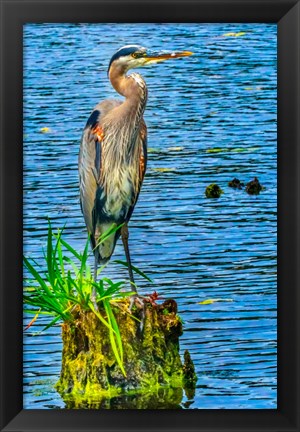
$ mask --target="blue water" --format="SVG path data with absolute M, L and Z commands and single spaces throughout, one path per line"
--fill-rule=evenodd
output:
M 190 400 L 183 398 L 182 407 L 203 409 L 276 408 L 277 388 L 276 260 L 277 198 L 277 138 L 276 134 L 277 26 L 270 24 L 26 24 L 24 28 L 24 253 L 42 263 L 41 249 L 46 243 L 47 217 L 51 218 L 54 227 L 62 227 L 67 221 L 66 240 L 81 252 L 85 244 L 86 232 L 79 204 L 77 161 L 81 132 L 92 109 L 102 98 L 117 97 L 107 78 L 107 67 L 111 56 L 120 46 L 133 43 L 156 49 L 194 51 L 193 56 L 164 63 L 140 70 L 148 84 L 149 98 L 145 116 L 148 127 L 149 160 L 147 172 L 141 193 L 130 224 L 130 242 L 133 262 L 154 280 L 154 286 L 142 279 L 137 280 L 142 294 L 157 291 L 164 297 L 176 298 L 184 324 L 184 333 L 181 339 L 181 351 L 189 349 L 195 364 L 198 380 L 195 397 Z M 61 360 L 61 342 L 59 325 L 37 336 L 46 319 L 39 318 L 34 326 L 24 334 L 24 408 L 64 408 L 64 403 L 53 387 L 59 376 Z M 231 189 L 227 183 L 235 177 L 245 182 L 252 180 L 256 175 L 266 189 L 257 196 L 250 196 L 244 191 Z M 225 192 L 219 199 L 207 199 L 204 193 L 206 186 L 215 181 Z M 106 272 L 115 280 L 125 278 L 127 273 L 112 263 Z M 122 246 L 118 243 L 114 255 L 115 259 L 124 259 Z M 221 299 L 231 300 L 203 305 L 205 299 Z M 25 316 L 24 324 L 32 318 Z

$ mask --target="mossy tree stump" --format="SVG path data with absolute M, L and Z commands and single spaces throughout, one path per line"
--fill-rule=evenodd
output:
M 101 398 L 114 398 L 123 394 L 130 395 L 141 393 L 157 393 L 160 388 L 181 389 L 185 386 L 193 387 L 196 381 L 196 377 L 193 364 L 189 354 L 185 354 L 185 363 L 182 364 L 179 352 L 179 338 L 182 333 L 182 323 L 177 313 L 177 303 L 173 300 L 167 300 L 162 305 L 158 305 L 149 298 L 145 298 L 144 303 L 136 301 L 130 313 L 128 299 L 117 302 L 112 306 L 120 330 L 123 347 L 123 363 L 126 373 L 125 377 L 115 358 L 110 344 L 109 331 L 101 322 L 93 312 L 76 307 L 73 312 L 74 320 L 64 323 L 62 327 L 63 350 L 61 376 L 56 388 L 64 399 L 71 401 L 85 400 Z M 171 393 L 175 395 L 174 404 L 179 403 L 183 390 Z M 99 303 L 101 313 L 105 314 Z

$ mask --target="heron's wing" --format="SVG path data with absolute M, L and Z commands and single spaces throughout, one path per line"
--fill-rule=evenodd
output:
M 92 236 L 94 234 L 93 211 L 97 192 L 99 188 L 101 188 L 100 180 L 101 174 L 101 160 L 103 133 L 100 122 L 100 116 L 101 114 L 99 109 L 95 109 L 90 116 L 87 122 L 82 136 L 79 155 L 79 175 L 80 201 L 81 209 L 89 232 Z
M 122 103 L 122 101 L 111 99 L 102 102 L 96 105 L 87 122 L 83 132 L 80 146 L 79 159 L 79 167 L 80 205 L 90 237 L 93 249 L 95 248 L 97 239 L 101 233 L 97 230 L 97 210 L 95 206 L 96 202 L 98 207 L 102 205 L 102 198 L 103 186 L 101 180 L 101 168 L 103 165 L 103 156 L 104 132 L 102 126 L 104 124 L 105 116 Z
M 131 205 L 127 214 L 127 222 L 130 219 L 138 198 L 141 188 L 143 180 L 145 175 L 147 164 L 147 128 L 144 120 L 142 120 L 139 132 L 137 139 L 137 143 L 139 147 L 139 163 L 138 178 L 138 182 L 135 195 L 134 194 L 132 205 Z
M 147 164 L 147 129 L 146 125 L 144 121 L 142 121 L 140 129 L 139 137 L 138 138 L 140 142 L 140 156 L 139 163 L 140 161 L 139 168 L 139 185 L 140 183 L 139 191 L 140 189 L 145 175 Z

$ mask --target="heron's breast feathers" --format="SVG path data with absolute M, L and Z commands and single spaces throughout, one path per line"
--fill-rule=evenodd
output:
M 138 174 L 137 169 L 131 166 L 121 169 L 112 168 L 109 172 L 102 170 L 106 173 L 102 175 L 102 192 L 101 196 L 102 200 L 102 212 L 109 218 L 121 223 L 122 221 L 126 220 L 129 208 L 134 205 L 138 191 L 138 187 L 136 178 Z

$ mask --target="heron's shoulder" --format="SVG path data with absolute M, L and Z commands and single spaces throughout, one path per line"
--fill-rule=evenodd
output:
M 111 100 L 106 100 L 99 103 L 95 106 L 93 110 L 88 119 L 85 127 L 91 129 L 89 128 L 94 128 L 101 120 L 104 117 L 113 109 L 117 107 L 122 104 L 122 101 L 114 99 L 109 99 Z
M 113 109 L 121 105 L 122 103 L 122 101 L 121 100 L 113 99 L 108 99 L 101 102 L 97 105 L 96 104 L 95 110 L 97 110 L 101 113 L 101 117 L 105 116 L 105 115 Z

